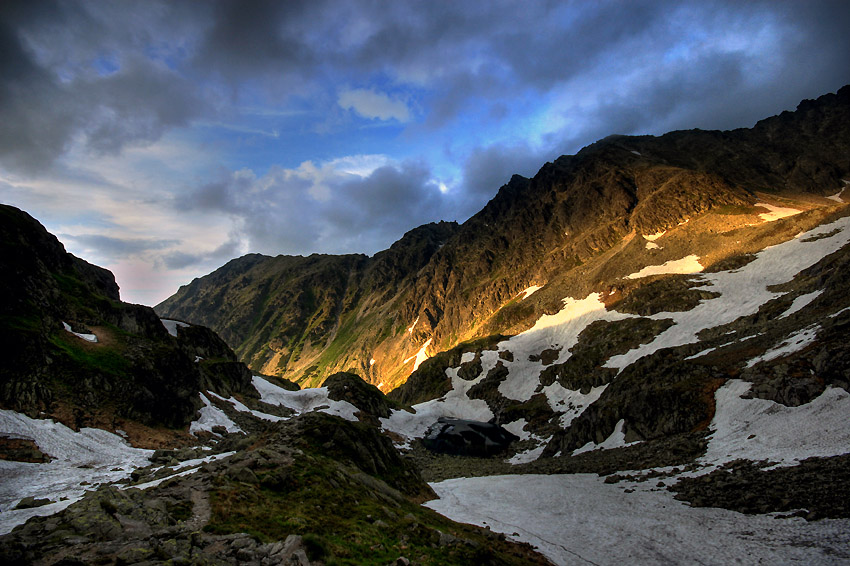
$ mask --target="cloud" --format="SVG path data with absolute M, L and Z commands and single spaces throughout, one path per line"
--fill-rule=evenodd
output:
M 179 241 L 175 240 L 143 238 L 119 238 L 97 234 L 79 234 L 75 235 L 61 234 L 60 237 L 65 240 L 71 240 L 78 246 L 95 252 L 100 256 L 112 259 L 138 255 L 151 250 L 160 250 L 178 245 Z
M 385 121 L 393 119 L 403 123 L 409 121 L 411 116 L 408 106 L 402 100 L 390 98 L 387 94 L 368 89 L 341 90 L 338 99 L 338 103 L 343 109 L 352 110 L 364 118 L 377 119 Z
M 385 248 L 413 226 L 454 216 L 457 211 L 455 195 L 443 194 L 428 165 L 415 161 L 392 162 L 384 156 L 362 155 L 344 157 L 321 163 L 305 162 L 293 169 L 274 167 L 261 177 L 248 170 L 225 173 L 218 179 L 188 192 L 177 199 L 173 205 L 183 211 L 215 211 L 229 216 L 234 222 L 234 239 L 243 242 L 247 249 L 271 254 L 338 253 L 373 253 Z M 174 265 L 187 258 L 175 256 L 169 260 Z

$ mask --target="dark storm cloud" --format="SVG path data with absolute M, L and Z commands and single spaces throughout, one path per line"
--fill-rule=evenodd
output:
M 400 146 L 420 137 L 457 158 L 450 166 L 420 161 L 424 146 L 361 149 L 355 135 L 321 154 L 325 158 L 370 151 L 415 157 L 409 161 L 390 161 L 364 177 L 320 165 L 289 170 L 271 163 L 244 165 L 257 169 L 211 174 L 166 198 L 174 210 L 230 216 L 235 227 L 225 243 L 211 251 L 169 251 L 160 261 L 171 270 L 238 253 L 243 247 L 267 253 L 377 251 L 412 227 L 436 219 L 464 219 L 475 212 L 515 173 L 532 176 L 543 163 L 610 134 L 662 133 L 673 128 L 728 128 L 752 125 L 757 120 L 793 107 L 801 99 L 833 91 L 850 81 L 850 13 L 844 1 L 741 1 L 483 2 L 292 1 L 140 2 L 18 2 L 0 1 L 0 168 L 34 176 L 49 166 L 75 168 L 60 159 L 71 151 L 118 154 L 129 145 L 153 143 L 171 129 L 192 126 L 194 121 L 225 122 L 243 105 L 272 111 L 307 110 L 326 122 L 297 126 L 337 134 L 359 107 L 339 102 L 344 91 L 405 105 L 399 110 L 374 109 L 359 114 L 369 119 L 394 116 L 406 129 L 404 138 L 382 140 Z M 89 241 L 114 255 L 156 250 L 156 241 Z M 432 170 L 460 170 L 457 186 L 441 192 Z
M 379 167 L 363 178 L 326 167 L 314 169 L 303 167 L 297 170 L 273 170 L 265 177 L 257 178 L 238 172 L 192 191 L 174 203 L 177 208 L 188 211 L 216 211 L 234 218 L 238 227 L 233 239 L 246 243 L 249 249 L 266 253 L 373 253 L 382 249 L 413 226 L 423 223 L 453 217 L 456 212 L 456 196 L 443 193 L 433 180 L 431 171 L 423 163 L 406 162 Z M 169 261 L 173 264 L 189 259 L 176 256 Z
M 204 103 L 188 80 L 162 63 L 141 55 L 141 44 L 150 44 L 139 36 L 148 36 L 144 27 L 133 25 L 133 8 L 123 14 L 124 21 L 101 21 L 89 10 L 102 10 L 100 17 L 119 14 L 116 6 L 78 3 L 24 2 L 3 2 L 0 11 L 0 163 L 11 170 L 34 174 L 46 168 L 68 149 L 75 136 L 81 135 L 89 148 L 99 152 L 118 153 L 126 144 L 155 141 L 169 128 L 184 125 L 203 111 Z

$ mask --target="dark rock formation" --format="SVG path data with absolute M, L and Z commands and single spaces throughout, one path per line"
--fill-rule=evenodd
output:
M 66 253 L 62 244 L 27 213 L 6 205 L 0 206 L 0 282 L 8 298 L 0 303 L 0 338 L 7 352 L 0 370 L 0 406 L 35 415 L 52 415 L 73 427 L 97 425 L 109 428 L 115 417 L 135 420 L 145 424 L 182 427 L 192 419 L 199 405 L 198 390 L 213 389 L 224 395 L 253 392 L 250 371 L 237 361 L 234 353 L 210 330 L 194 326 L 182 328 L 176 339 L 169 334 L 152 308 L 121 302 L 112 273 Z M 63 328 L 63 322 L 79 333 L 97 335 L 97 343 L 89 343 Z M 196 364 L 198 357 L 207 360 Z
M 429 428 L 422 442 L 425 447 L 435 452 L 459 455 L 486 457 L 505 451 L 512 442 L 519 438 L 497 424 L 460 419 L 455 419 L 440 417 L 437 422 Z

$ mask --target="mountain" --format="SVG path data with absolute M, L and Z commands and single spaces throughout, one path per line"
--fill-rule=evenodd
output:
M 229 395 L 233 392 L 251 394 L 251 374 L 222 340 L 207 328 L 183 324 L 171 334 L 152 308 L 120 302 L 119 289 L 112 273 L 67 253 L 61 243 L 31 216 L 13 207 L 0 204 L 0 282 L 6 297 L 0 307 L 0 339 L 6 353 L 0 369 L 0 408 L 11 409 L 36 417 L 51 416 L 72 427 L 97 426 L 111 430 L 124 429 L 141 443 L 157 444 L 157 438 L 167 433 L 156 429 L 178 429 L 188 425 L 201 405 L 197 392 L 210 389 Z
M 12 299 L 2 306 L 2 339 L 13 347 L 0 384 L 0 562 L 12 564 L 148 563 L 275 564 L 540 564 L 775 563 L 846 564 L 850 558 L 850 344 L 850 208 L 845 200 L 850 178 L 849 87 L 747 129 L 730 132 L 676 132 L 660 137 L 612 137 L 544 166 L 532 180 L 515 176 L 481 212 L 460 226 L 444 223 L 417 228 L 376 256 L 242 257 L 181 289 L 158 318 L 149 308 L 121 303 L 111 274 L 71 256 L 35 220 L 12 207 L 2 207 L 2 280 Z M 263 366 L 323 387 L 300 389 L 284 379 L 246 370 L 222 341 L 191 313 L 230 321 L 223 338 L 242 345 Z
M 834 93 L 801 103 L 796 110 L 761 121 L 752 128 L 729 131 L 681 131 L 659 136 L 612 136 L 545 165 L 531 180 L 515 175 L 480 212 L 458 227 L 452 224 L 426 225 L 409 232 L 391 248 L 374 256 L 242 257 L 184 287 L 154 309 L 161 315 L 204 324 L 216 330 L 252 369 L 314 386 L 335 371 L 354 371 L 386 392 L 402 384 L 425 357 L 480 337 L 515 334 L 531 327 L 541 314 L 557 312 L 564 296 L 580 297 L 597 290 L 611 296 L 605 301 L 622 300 L 647 281 L 622 279 L 647 266 L 697 254 L 702 268 L 711 268 L 789 238 L 793 229 L 813 226 L 831 213 L 837 203 L 818 198 L 839 191 L 850 167 L 849 88 Z M 793 227 L 761 222 L 762 204 L 806 211 Z M 664 245 L 647 242 L 642 236 L 665 232 Z M 521 301 L 523 290 L 540 288 L 533 296 Z

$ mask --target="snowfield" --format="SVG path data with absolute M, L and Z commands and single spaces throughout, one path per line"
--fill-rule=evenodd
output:
M 800 518 L 779 520 L 769 515 L 750 516 L 722 509 L 690 507 L 674 499 L 672 493 L 640 483 L 630 485 L 608 484 L 595 474 L 519 475 L 453 479 L 430 484 L 440 498 L 423 504 L 455 521 L 489 527 L 494 531 L 504 533 L 512 540 L 530 543 L 557 565 L 697 564 L 724 566 L 731 564 L 847 564 L 850 559 L 850 519 L 822 520 L 810 523 Z M 624 493 L 626 488 L 635 489 L 633 493 Z
M 133 448 L 120 436 L 98 429 L 84 428 L 77 432 L 53 420 L 33 419 L 10 410 L 0 410 L 0 436 L 32 440 L 45 453 L 55 459 L 48 463 L 30 463 L 0 460 L 0 534 L 5 534 L 31 517 L 56 513 L 80 498 L 84 493 L 100 484 L 112 483 L 128 477 L 134 469 L 148 465 L 153 451 Z M 33 509 L 13 510 L 18 502 L 26 496 L 50 499 L 54 503 Z
M 789 407 L 769 400 L 759 399 L 744 399 L 740 397 L 750 390 L 751 384 L 740 380 L 730 380 L 715 393 L 716 411 L 710 427 L 712 433 L 706 454 L 700 459 L 701 463 L 717 466 L 741 458 L 755 461 L 766 460 L 782 465 L 793 465 L 806 458 L 813 457 L 826 457 L 850 453 L 850 429 L 847 425 L 850 420 L 850 394 L 841 388 L 828 387 L 820 396 L 808 403 L 797 407 Z

